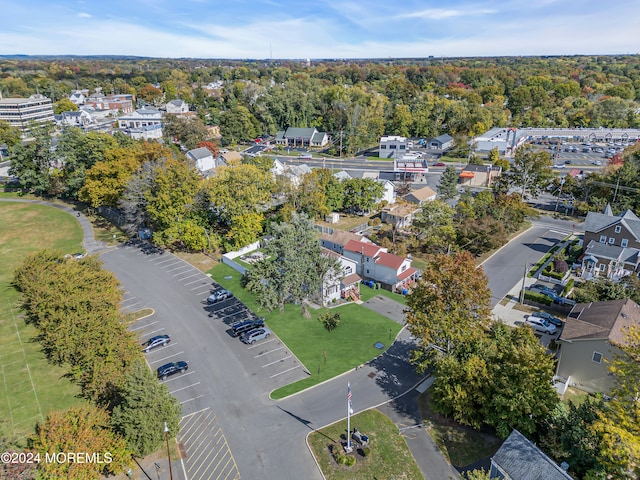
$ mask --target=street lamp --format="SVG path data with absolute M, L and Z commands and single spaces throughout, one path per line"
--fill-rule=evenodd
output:
M 173 480 L 172 472 L 172 468 L 170 454 L 168 438 L 169 436 L 169 431 L 168 426 L 166 420 L 164 423 L 164 428 L 165 438 L 167 449 L 167 453 L 169 466 L 170 480 Z

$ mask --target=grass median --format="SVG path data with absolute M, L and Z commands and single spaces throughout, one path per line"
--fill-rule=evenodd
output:
M 81 251 L 82 230 L 75 218 L 67 213 L 58 209 L 36 204 L 0 202 L 0 222 L 3 226 L 0 236 L 0 254 L 4 260 L 0 264 L 0 365 L 4 374 L 0 387 L 0 415 L 6 422 L 1 433 L 19 440 L 32 433 L 35 423 L 42 420 L 50 410 L 63 409 L 78 403 L 79 388 L 66 378 L 64 369 L 50 364 L 36 339 L 37 331 L 32 325 L 27 325 L 21 315 L 19 303 L 19 294 L 11 284 L 14 270 L 28 254 L 45 248 L 58 249 L 70 253 Z
M 383 316 L 360 305 L 351 303 L 336 307 L 334 311 L 340 313 L 340 325 L 329 333 L 318 320 L 318 316 L 327 310 L 326 308 L 311 309 L 311 318 L 303 318 L 300 305 L 287 304 L 282 312 L 276 311 L 269 312 L 260 308 L 254 296 L 240 286 L 241 274 L 226 265 L 220 264 L 210 270 L 214 280 L 230 291 L 257 314 L 265 317 L 266 322 L 304 366 L 309 376 L 305 379 L 273 391 L 271 397 L 277 399 L 293 394 L 348 371 L 376 357 L 386 350 L 400 330 L 401 325 Z M 379 349 L 373 345 L 378 342 L 384 343 L 384 349 Z

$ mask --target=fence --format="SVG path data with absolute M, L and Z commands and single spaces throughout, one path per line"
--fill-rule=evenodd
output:
M 247 245 L 236 251 L 225 253 L 222 257 L 222 262 L 242 274 L 246 273 L 246 268 L 235 261 L 234 259 L 240 256 L 258 249 L 260 246 L 260 242 L 258 241 L 251 244 Z

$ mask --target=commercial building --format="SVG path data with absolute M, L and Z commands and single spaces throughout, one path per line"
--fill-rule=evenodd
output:
M 54 114 L 51 99 L 39 94 L 35 94 L 27 98 L 10 98 L 0 99 L 0 120 L 8 122 L 10 126 L 21 129 L 23 132 L 27 132 L 31 123 L 54 122 Z

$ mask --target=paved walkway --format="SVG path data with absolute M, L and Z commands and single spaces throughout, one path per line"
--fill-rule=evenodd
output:
M 63 210 L 76 217 L 83 230 L 83 245 L 87 254 L 93 254 L 101 251 L 108 247 L 107 243 L 95 240 L 92 224 L 86 216 L 73 208 L 63 204 L 59 204 L 42 200 L 15 198 L 0 198 L 0 202 L 7 202 L 28 203 L 44 205 Z

